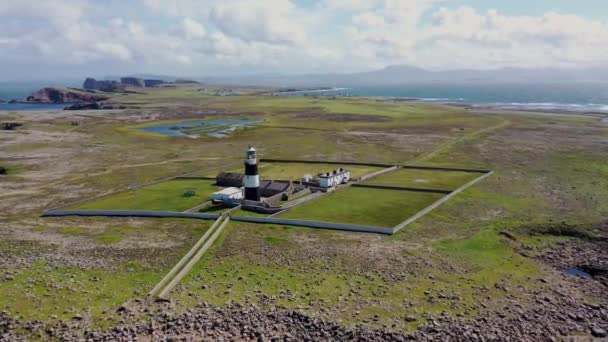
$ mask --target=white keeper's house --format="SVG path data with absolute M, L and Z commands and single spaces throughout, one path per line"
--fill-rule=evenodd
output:
M 340 184 L 345 184 L 351 179 L 349 170 L 341 168 L 338 169 L 331 172 L 320 174 L 318 176 L 319 180 L 319 184 L 321 188 L 329 188 L 334 187 Z

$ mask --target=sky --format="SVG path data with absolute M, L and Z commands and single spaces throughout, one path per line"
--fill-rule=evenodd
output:
M 608 66 L 608 1 L 594 0 L 291 0 L 0 0 L 0 81 L 19 79 L 41 79 L 57 77 L 105 76 L 141 73 L 198 77 L 245 74 L 337 73 L 375 70 L 390 65 L 410 65 L 434 70 L 469 69 L 491 69 L 504 67 L 557 68 Z

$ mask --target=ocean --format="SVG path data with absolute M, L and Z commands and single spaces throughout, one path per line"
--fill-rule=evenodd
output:
M 61 110 L 67 105 L 63 104 L 26 104 L 20 103 L 12 104 L 6 103 L 13 99 L 21 101 L 25 99 L 28 96 L 44 87 L 53 86 L 66 87 L 81 86 L 72 81 L 58 81 L 54 82 L 42 81 L 35 81 L 27 82 L 0 82 L 0 107 L 0 111 L 30 111 L 53 110 Z
M 307 94 L 312 95 L 326 94 L 373 97 L 387 97 L 411 99 L 415 99 L 423 101 L 511 109 L 560 110 L 587 112 L 608 112 L 608 83 L 519 84 L 479 84 L 475 83 L 451 84 L 430 84 L 426 83 L 392 86 L 344 87 L 321 91 L 303 91 L 292 94 L 297 95 Z
M 505 109 L 525 109 L 549 111 L 554 110 L 561 110 L 581 112 L 597 112 L 608 113 L 608 83 L 515 84 L 486 84 L 474 83 L 452 84 L 427 83 L 392 86 L 343 87 L 320 91 L 304 91 L 288 93 L 282 95 L 317 95 L 321 94 L 330 95 L 337 95 L 387 97 L 415 99 L 429 102 L 446 103 Z M 40 88 L 54 84 L 58 86 L 80 86 L 72 82 L 0 82 L 0 100 L 8 101 L 12 99 L 21 100 Z M 41 105 L 0 103 L 0 111 L 12 111 L 61 109 L 64 105 Z

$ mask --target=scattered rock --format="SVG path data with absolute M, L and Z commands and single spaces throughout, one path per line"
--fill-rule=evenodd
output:
M 1 123 L 0 124 L 0 128 L 3 130 L 14 130 L 19 127 L 23 126 L 23 124 L 19 122 L 3 122 Z
M 601 328 L 597 327 L 593 327 L 591 331 L 591 332 L 594 337 L 603 338 L 607 337 L 608 336 L 608 332 L 605 330 Z

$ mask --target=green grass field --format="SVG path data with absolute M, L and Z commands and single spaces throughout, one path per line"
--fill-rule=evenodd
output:
M 351 170 L 351 178 L 357 178 L 379 170 L 382 168 L 375 167 L 351 165 L 316 164 L 300 163 L 261 162 L 259 165 L 259 174 L 262 179 L 289 180 L 298 180 L 307 174 L 315 176 L 320 173 L 331 171 L 341 167 Z M 230 170 L 230 172 L 243 173 L 244 171 L 242 167 Z M 205 175 L 206 176 L 217 176 L 212 172 Z
M 351 187 L 325 195 L 318 199 L 304 204 L 280 216 L 281 218 L 285 218 L 322 221 L 328 222 L 345 223 L 383 227 L 393 227 L 443 196 L 436 194 L 389 190 L 358 188 Z
M 415 169 L 400 169 L 395 171 L 387 173 L 369 180 L 364 183 L 371 185 L 396 186 L 434 189 L 453 190 L 482 175 L 480 173 L 449 171 L 417 170 Z
M 222 188 L 215 186 L 213 180 L 191 180 L 172 180 L 102 198 L 71 207 L 68 209 L 77 210 L 143 210 L 166 211 L 185 211 L 211 199 L 212 193 Z M 189 197 L 185 197 L 183 193 L 190 190 L 194 191 L 196 195 Z

